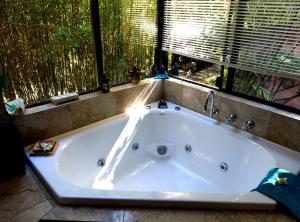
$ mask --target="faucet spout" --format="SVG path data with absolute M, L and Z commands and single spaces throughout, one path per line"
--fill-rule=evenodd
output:
M 215 94 L 213 90 L 212 90 L 208 92 L 207 97 L 205 101 L 204 107 L 204 111 L 207 111 L 207 107 L 209 99 L 210 97 L 211 99 L 210 114 L 208 115 L 212 118 L 214 118 L 214 117 L 218 112 L 218 111 L 215 106 Z

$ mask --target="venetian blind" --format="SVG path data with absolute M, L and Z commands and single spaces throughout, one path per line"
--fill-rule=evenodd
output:
M 165 24 L 163 49 L 170 52 L 245 70 L 267 74 L 285 76 L 291 77 L 300 76 L 300 0 L 249 0 L 245 1 L 211 0 L 166 0 Z
M 227 33 L 226 27 L 229 21 L 230 1 L 218 0 L 211 1 L 203 0 L 165 0 L 165 16 L 164 20 L 165 22 L 164 31 L 163 50 L 178 54 L 205 60 L 217 62 L 223 62 L 223 53 L 228 44 L 226 39 Z
M 235 34 L 234 33 L 235 38 L 231 54 L 230 63 L 247 70 L 255 72 L 260 72 L 266 74 L 271 74 L 291 77 L 300 76 L 300 0 L 250 0 L 239 2 Z

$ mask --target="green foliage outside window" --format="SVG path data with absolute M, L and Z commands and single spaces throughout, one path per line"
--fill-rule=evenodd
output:
M 5 95 L 6 100 L 12 100 L 18 97 L 24 98 L 26 104 L 34 103 L 48 100 L 53 95 L 59 95 L 67 92 L 91 90 L 97 87 L 97 78 L 95 64 L 94 51 L 90 18 L 89 1 L 71 0 L 20 0 L 16 1 L 1 1 L 0 6 L 0 48 L 4 53 L 5 64 L 7 72 L 8 82 L 8 89 Z
M 141 71 L 143 73 L 147 72 L 151 64 L 154 64 L 154 58 L 156 38 L 156 0 L 100 0 L 99 3 L 100 11 L 101 33 L 102 37 L 104 73 L 110 77 L 112 83 L 119 83 L 128 80 L 129 71 L 133 66 L 137 66 Z
M 0 49 L 3 53 L 8 80 L 8 89 L 5 95 L 5 100 L 12 100 L 20 97 L 24 99 L 26 104 L 30 104 L 49 100 L 52 95 L 58 95 L 73 91 L 81 92 L 98 88 L 98 77 L 96 69 L 93 34 L 90 17 L 91 13 L 89 0 L 26 0 L 10 1 L 6 0 L 0 2 Z M 134 65 L 139 67 L 142 71 L 146 71 L 153 62 L 156 37 L 156 1 L 134 0 L 99 0 L 99 6 L 103 52 L 104 74 L 109 76 L 112 84 L 125 82 L 128 78 L 128 70 Z

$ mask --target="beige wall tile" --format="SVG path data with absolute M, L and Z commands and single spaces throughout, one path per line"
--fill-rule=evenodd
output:
M 221 97 L 221 104 L 219 116 L 219 121 L 224 122 L 227 117 L 232 113 L 237 115 L 238 118 L 237 121 L 232 125 L 240 129 L 244 124 L 246 121 L 251 120 L 255 122 L 255 126 L 254 128 L 249 130 L 250 133 L 257 135 L 261 137 L 266 137 L 268 125 L 266 124 L 269 122 L 270 116 L 270 112 L 265 110 L 259 109 L 250 105 L 243 103 L 227 98 Z
M 204 110 L 205 102 L 207 95 L 210 90 L 210 89 L 201 87 L 199 86 L 196 88 L 190 85 L 186 85 L 182 87 L 184 88 L 183 89 L 182 106 L 202 114 L 208 116 L 210 111 L 211 99 L 209 98 L 206 111 Z M 215 100 L 215 105 L 218 110 L 220 109 L 220 97 L 217 96 L 219 92 L 215 91 L 216 95 Z
M 56 109 L 51 109 L 48 111 L 44 111 L 28 115 L 22 116 L 16 118 L 16 123 L 22 134 L 23 140 L 25 144 L 33 143 L 37 138 L 44 139 L 49 137 L 53 135 L 57 135 L 67 131 L 72 127 L 72 122 L 71 113 L 66 108 L 61 106 Z
M 157 101 L 161 99 L 162 99 L 163 95 L 163 81 L 161 80 L 157 80 L 153 82 L 149 84 L 150 85 L 146 88 L 145 93 L 147 95 L 146 97 L 145 104 L 148 104 L 152 102 Z
M 81 96 L 79 101 L 75 101 L 57 106 L 50 104 L 43 106 L 33 108 L 26 111 L 26 115 L 20 116 L 16 118 L 16 123 L 22 134 L 23 140 L 25 145 L 30 144 L 42 139 L 46 139 L 87 125 L 124 112 L 129 107 L 138 101 L 141 101 L 146 104 L 159 100 L 162 96 L 162 81 L 154 80 L 146 80 L 138 85 L 132 86 L 131 84 L 112 88 L 110 93 L 105 94 L 98 92 Z
M 192 83 L 188 83 L 181 80 L 173 79 L 172 79 L 165 81 L 163 84 L 164 89 L 163 90 L 163 95 L 166 100 L 185 107 L 194 111 L 205 115 L 209 115 L 210 99 L 208 105 L 208 110 L 204 112 L 204 106 L 207 95 L 207 94 L 211 89 L 193 84 Z M 215 105 L 218 110 L 220 106 L 220 98 L 216 96 Z M 215 90 L 216 95 L 220 94 L 216 91 Z
M 300 151 L 300 138 L 299 134 L 300 130 L 300 115 L 295 114 L 262 104 L 216 91 L 216 106 L 219 110 L 217 117 L 219 121 L 224 122 L 227 116 L 233 113 L 238 116 L 238 120 L 232 125 L 240 130 L 246 120 L 253 120 L 256 124 L 254 128 L 249 131 L 251 133 L 287 147 Z M 208 116 L 210 111 L 204 112 L 203 108 L 207 93 L 210 89 L 180 80 L 171 78 L 170 80 L 165 80 L 163 84 L 163 94 L 166 100 L 177 104 L 207 116 Z
M 268 125 L 266 138 L 275 142 L 276 143 L 284 145 L 294 149 L 300 152 L 300 122 L 293 119 L 275 113 L 271 113 L 270 115 L 270 119 Z
M 44 139 L 70 131 L 121 113 L 125 112 L 127 108 L 138 102 L 146 104 L 156 101 L 162 98 L 207 116 L 209 115 L 209 110 L 204 113 L 204 104 L 207 94 L 207 92 L 211 89 L 171 78 L 168 80 L 150 81 L 134 86 L 128 85 L 112 88 L 111 93 L 105 94 L 97 92 L 91 94 L 83 95 L 80 100 L 58 106 L 48 105 L 44 107 L 36 107 L 32 110 L 28 110 L 26 115 L 16 118 L 16 122 L 22 133 L 25 144 L 29 144 L 41 139 Z M 268 106 L 216 91 L 216 107 L 220 110 L 216 118 L 222 123 L 231 112 L 238 116 L 238 121 L 232 125 L 240 129 L 244 122 L 248 120 L 253 120 L 256 124 L 255 128 L 249 132 L 256 135 L 296 150 L 300 150 L 300 136 L 297 135 L 300 130 L 300 116 Z
M 183 86 L 180 82 L 166 81 L 164 81 L 163 84 L 163 98 L 168 101 L 172 102 L 178 105 L 182 105 Z

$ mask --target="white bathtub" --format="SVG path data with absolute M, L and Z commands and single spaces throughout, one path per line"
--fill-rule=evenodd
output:
M 28 158 L 57 201 L 62 204 L 95 204 L 110 205 L 165 206 L 244 209 L 274 209 L 276 203 L 269 198 L 256 192 L 249 192 L 256 187 L 271 168 L 278 167 L 286 169 L 295 173 L 300 170 L 300 155 L 296 152 L 266 140 L 241 131 L 181 107 L 179 111 L 175 109 L 176 104 L 168 103 L 168 109 L 157 109 L 157 103 L 152 103 L 150 109 L 142 108 L 134 110 L 130 115 L 124 114 L 113 117 L 53 138 L 60 145 L 54 157 L 31 157 L 28 152 Z M 104 167 L 97 164 L 101 158 L 106 160 Z

